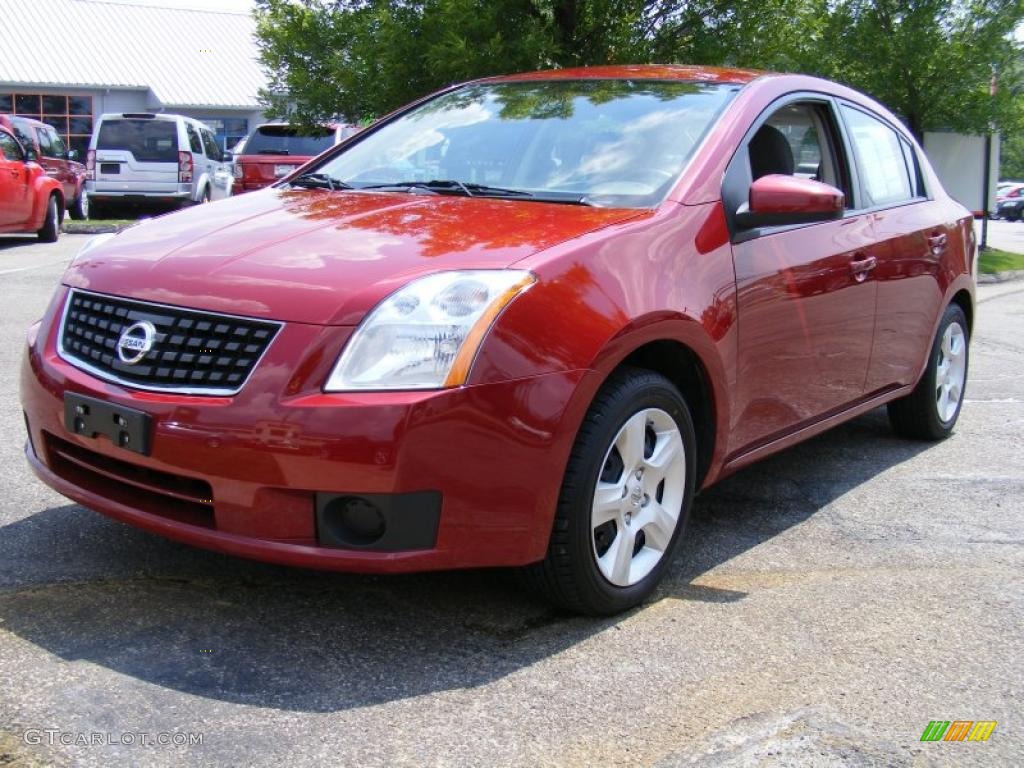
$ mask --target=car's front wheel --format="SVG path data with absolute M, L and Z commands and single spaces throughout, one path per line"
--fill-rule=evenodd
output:
M 689 408 L 679 391 L 667 378 L 648 370 L 620 369 L 601 388 L 580 429 L 566 469 L 546 559 L 526 569 L 526 579 L 557 605 L 582 613 L 607 616 L 638 605 L 652 593 L 671 561 L 672 553 L 686 525 L 694 493 L 696 440 Z
M 967 378 L 969 354 L 969 332 L 965 313 L 959 305 L 952 304 L 946 308 L 931 349 L 928 365 L 919 383 L 912 393 L 887 405 L 890 420 L 897 434 L 915 439 L 936 440 L 946 438 L 952 431 L 960 414 Z

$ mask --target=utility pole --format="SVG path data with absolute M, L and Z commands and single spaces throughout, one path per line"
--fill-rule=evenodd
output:
M 985 251 L 988 247 L 987 241 L 988 225 L 990 210 L 990 191 L 992 155 L 992 135 L 993 127 L 990 119 L 987 127 L 984 146 L 983 192 L 982 196 L 983 204 L 983 211 L 979 251 Z M 994 99 L 997 89 L 997 78 L 994 68 L 990 81 L 990 98 Z

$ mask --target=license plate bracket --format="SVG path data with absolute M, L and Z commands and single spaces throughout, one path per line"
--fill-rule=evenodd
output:
M 100 163 L 100 173 L 105 174 L 119 174 L 121 167 L 120 163 Z
M 278 164 L 274 166 L 274 174 L 275 178 L 280 178 L 292 172 L 298 166 L 286 164 Z
M 152 417 L 144 412 L 96 399 L 72 393 L 64 393 L 64 420 L 66 429 L 72 433 L 91 438 L 96 438 L 102 435 L 106 436 L 118 447 L 144 455 L 149 455 L 151 447 Z

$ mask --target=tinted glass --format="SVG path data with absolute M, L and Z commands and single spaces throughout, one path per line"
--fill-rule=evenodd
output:
M 449 180 L 532 192 L 537 197 L 576 199 L 583 197 L 593 204 L 644 207 L 657 203 L 666 194 L 702 137 L 738 88 L 732 86 L 672 81 L 636 80 L 553 80 L 471 85 L 436 98 L 384 126 L 317 170 L 358 186 L 409 181 Z
M 91 97 L 82 97 L 70 96 L 68 99 L 68 110 L 70 115 L 92 115 L 92 101 Z
M 21 160 L 23 157 L 23 153 L 14 138 L 5 132 L 0 131 L 0 152 L 6 160 Z
M 18 114 L 33 115 L 33 116 L 41 114 L 41 97 L 37 95 L 15 94 L 15 109 Z
M 62 115 L 67 114 L 67 96 L 62 96 L 43 95 L 42 100 L 43 114 L 54 115 Z
M 201 137 L 205 151 L 206 156 L 211 159 L 218 160 L 221 158 L 221 152 L 212 133 L 203 129 L 201 132 Z
M 52 146 L 51 135 L 48 129 L 36 127 L 36 133 L 40 154 L 45 157 L 55 158 L 54 147 Z
M 14 133 L 21 143 L 23 147 L 34 149 L 36 145 L 33 134 L 34 132 L 31 124 L 24 120 L 12 119 L 11 124 Z
M 891 204 L 911 199 L 914 195 L 909 174 L 898 134 L 889 126 L 859 110 L 844 106 L 846 121 L 849 128 L 865 197 L 862 207 L 868 207 Z
M 97 149 L 120 150 L 131 152 L 135 160 L 143 162 L 178 162 L 177 124 L 173 121 L 141 119 L 114 119 L 102 121 L 96 143 Z
M 61 159 L 67 159 L 67 150 L 64 141 L 56 133 L 51 131 L 50 135 L 52 146 L 53 155 L 51 156 Z
M 300 135 L 296 129 L 288 126 L 279 126 L 269 125 L 257 127 L 249 137 L 246 144 L 246 154 L 275 154 L 305 156 L 315 156 L 334 145 L 334 129 L 325 128 L 312 135 Z
M 186 129 L 189 140 L 191 151 L 198 154 L 203 154 L 203 149 L 199 135 L 196 129 L 190 124 L 186 123 Z

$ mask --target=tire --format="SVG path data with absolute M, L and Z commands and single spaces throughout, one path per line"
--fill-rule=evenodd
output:
M 1012 222 L 1019 221 L 1021 218 L 1021 208 L 1014 208 L 1010 209 L 1004 209 L 1004 216 L 1006 220 Z
M 38 239 L 42 242 L 52 243 L 58 240 L 60 232 L 60 207 L 56 195 L 51 195 L 47 204 L 47 211 L 43 226 L 37 232 Z
M 74 220 L 84 220 L 89 218 L 89 204 L 88 195 L 83 186 L 77 198 L 68 210 L 70 217 Z
M 524 583 L 560 607 L 587 615 L 611 615 L 632 608 L 650 596 L 671 562 L 673 552 L 685 528 L 693 501 L 696 460 L 696 439 L 689 408 L 677 388 L 667 378 L 648 370 L 625 368 L 614 373 L 599 391 L 583 422 L 568 461 L 545 559 L 521 570 Z M 663 469 L 649 461 L 670 448 L 675 451 Z M 599 482 L 607 503 L 595 507 Z
M 903 437 L 924 440 L 942 440 L 951 434 L 960 414 L 967 380 L 969 356 L 969 332 L 965 313 L 958 304 L 950 304 L 944 313 L 931 348 L 928 365 L 920 381 L 911 394 L 888 404 L 888 414 L 894 430 Z

